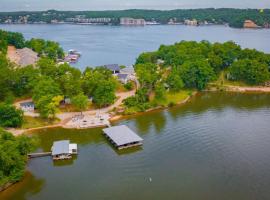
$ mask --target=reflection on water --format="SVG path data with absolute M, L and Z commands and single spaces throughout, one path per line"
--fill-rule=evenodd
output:
M 32 175 L 31 172 L 27 171 L 25 174 L 23 181 L 17 183 L 13 185 L 6 190 L 2 192 L 0 192 L 0 199 L 2 200 L 6 199 L 19 200 L 27 200 L 29 196 L 33 196 L 38 193 L 40 192 L 44 185 L 45 181 L 44 179 L 39 179 Z
M 119 151 L 112 147 L 102 133 L 102 129 L 79 130 L 53 129 L 42 130 L 35 133 L 41 140 L 40 150 L 47 151 L 55 140 L 68 139 L 78 144 L 79 155 L 73 160 L 54 163 L 50 157 L 32 159 L 28 165 L 29 171 L 33 174 L 32 181 L 25 181 L 11 192 L 1 194 L 0 198 L 8 200 L 19 199 L 36 200 L 59 199 L 71 200 L 75 199 L 86 200 L 90 199 L 101 200 L 122 200 L 153 199 L 157 200 L 170 199 L 178 199 L 193 200 L 198 199 L 217 200 L 252 200 L 256 199 L 263 200 L 269 200 L 270 194 L 269 188 L 270 182 L 270 151 L 269 147 L 270 141 L 270 129 L 269 125 L 270 113 L 270 95 L 266 94 L 209 93 L 201 93 L 184 105 L 161 111 L 156 111 L 127 118 L 117 123 L 127 125 L 144 139 L 143 146 Z

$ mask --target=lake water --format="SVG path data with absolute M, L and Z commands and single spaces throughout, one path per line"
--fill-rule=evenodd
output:
M 151 112 L 120 121 L 116 124 L 126 124 L 144 139 L 143 147 L 118 152 L 110 145 L 102 134 L 101 129 L 83 130 L 78 131 L 59 129 L 43 130 L 36 133 L 41 141 L 40 150 L 48 151 L 53 141 L 63 139 L 69 139 L 73 142 L 78 143 L 79 153 L 77 157 L 70 161 L 53 162 L 50 157 L 32 159 L 28 165 L 28 172 L 24 180 L 0 194 L 0 200 L 46 200 L 50 199 L 81 200 L 147 200 L 151 199 L 160 200 L 168 199 L 173 200 L 183 199 L 188 200 L 206 199 L 211 200 L 270 200 L 270 186 L 270 128 L 269 124 L 270 114 L 270 95 L 264 94 L 210 93 L 203 93 L 195 97 L 185 105 L 167 110 Z
M 223 26 L 204 26 L 196 27 L 180 25 L 174 25 L 170 26 L 166 25 L 138 27 L 108 26 L 71 25 L 63 24 L 65 25 L 0 25 L 0 29 L 20 32 L 24 34 L 27 39 L 34 37 L 37 38 L 43 38 L 58 41 L 66 51 L 70 49 L 76 49 L 82 52 L 82 56 L 79 62 L 74 65 L 82 69 L 83 69 L 87 66 L 95 66 L 114 63 L 128 65 L 133 65 L 139 54 L 145 51 L 154 51 L 162 44 L 171 44 L 183 40 L 194 40 L 199 41 L 204 40 L 208 40 L 212 42 L 224 42 L 232 39 L 243 47 L 254 48 L 270 53 L 270 29 L 253 30 L 249 29 L 235 29 Z
M 126 124 L 144 139 L 143 147 L 117 152 L 107 141 L 102 134 L 101 129 L 83 130 L 73 130 L 55 129 L 38 131 L 37 136 L 41 139 L 40 151 L 49 151 L 54 140 L 69 139 L 79 145 L 79 155 L 71 161 L 53 162 L 50 157 L 33 159 L 28 163 L 28 171 L 23 181 L 0 193 L 0 200 L 46 200 L 50 199 L 81 200 L 133 200 L 138 199 L 147 200 L 151 199 L 160 200 L 166 199 L 175 200 L 181 199 L 190 200 L 206 199 L 211 200 L 270 200 L 270 194 L 269 188 L 270 182 L 270 128 L 269 124 L 270 112 L 270 95 L 262 94 L 204 93 L 193 98 L 191 102 L 177 108 L 144 114 L 123 120 L 118 124 Z M 73 48 L 82 52 L 83 56 L 75 66 L 83 69 L 87 66 L 94 66 L 112 63 L 130 65 L 134 63 L 136 58 L 141 52 L 156 50 L 160 44 L 170 44 L 182 40 L 204 40 L 224 42 L 232 39 L 242 46 L 270 52 L 270 30 L 263 30 L 233 29 L 222 26 L 196 27 L 182 26 L 154 26 L 138 27 L 63 25 L 0 25 L 0 29 L 22 32 L 27 38 L 38 37 L 58 41 L 67 50 Z

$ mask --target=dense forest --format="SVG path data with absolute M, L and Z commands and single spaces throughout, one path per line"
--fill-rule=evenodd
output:
M 136 74 L 141 86 L 136 95 L 125 100 L 125 105 L 132 111 L 143 111 L 146 109 L 157 106 L 157 103 L 166 100 L 168 92 L 177 94 L 180 90 L 204 90 L 210 82 L 217 80 L 222 72 L 226 74 L 226 79 L 233 81 L 238 81 L 243 82 L 249 85 L 262 85 L 270 79 L 270 74 L 269 70 L 270 64 L 270 54 L 266 54 L 253 49 L 243 49 L 238 45 L 231 41 L 223 43 L 211 43 L 207 41 L 196 42 L 194 41 L 183 41 L 172 45 L 167 46 L 163 45 L 155 52 L 142 53 L 137 59 L 135 67 Z
M 265 25 L 270 23 L 270 9 L 258 10 L 260 9 L 244 9 L 222 8 L 217 9 L 211 8 L 204 9 L 188 9 L 166 10 L 143 10 L 137 9 L 127 10 L 105 11 L 58 11 L 54 10 L 35 12 L 0 12 L 0 23 L 4 23 L 6 19 L 18 20 L 22 16 L 28 16 L 28 23 L 41 22 L 51 23 L 52 20 L 65 21 L 66 18 L 70 18 L 75 17 L 79 15 L 83 15 L 87 18 L 111 18 L 113 23 L 119 24 L 119 18 L 124 17 L 142 18 L 148 21 L 154 20 L 160 23 L 164 24 L 168 23 L 171 18 L 177 22 L 182 22 L 186 19 L 195 19 L 201 22 L 207 22 L 215 24 L 223 24 L 227 23 L 232 27 L 243 27 L 244 21 L 248 19 L 252 20 L 261 26 Z

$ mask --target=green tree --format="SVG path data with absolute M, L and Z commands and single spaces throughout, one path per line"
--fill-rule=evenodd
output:
M 14 137 L 12 134 L 0 129 L 0 186 L 10 182 L 12 183 L 18 181 L 23 177 L 27 159 L 27 153 L 30 153 L 30 151 L 34 150 L 35 147 L 37 143 L 35 139 L 32 136 L 32 138 L 24 136 Z
M 270 78 L 270 74 L 268 69 L 268 65 L 264 63 L 260 63 L 259 61 L 255 60 L 243 59 L 245 60 L 240 60 L 235 62 L 230 66 L 229 71 L 230 78 L 234 80 L 240 80 L 253 85 L 258 84 L 262 84 L 266 82 Z
M 23 111 L 21 110 L 16 109 L 13 105 L 10 105 L 2 103 L 0 105 L 0 126 L 3 127 L 19 127 L 22 125 L 23 121 Z
M 89 101 L 88 103 L 88 97 L 86 96 L 82 93 L 81 93 L 77 95 L 73 97 L 72 97 L 71 101 L 74 106 L 81 112 L 81 116 L 82 115 L 82 111 L 86 109 L 87 109 Z
M 112 104 L 116 98 L 115 94 L 116 86 L 114 82 L 103 80 L 105 81 L 99 82 L 99 84 L 95 90 L 93 94 L 93 102 L 99 106 L 100 107 L 101 107 Z
M 164 100 L 166 97 L 165 98 L 166 92 L 166 88 L 165 90 L 164 84 L 160 83 L 155 87 L 155 98 L 160 100 Z
M 142 86 L 150 89 L 154 88 L 155 83 L 157 82 L 160 77 L 160 75 L 158 71 L 157 65 L 155 64 L 149 63 L 145 63 L 147 64 L 138 64 L 135 66 L 136 74 L 140 83 Z
M 166 81 L 169 86 L 170 90 L 174 91 L 178 91 L 182 89 L 184 86 L 184 84 L 182 78 L 181 79 L 179 72 L 178 74 L 177 70 L 173 70 L 169 75 L 170 76 L 168 76 Z
M 201 60 L 197 60 L 193 62 L 185 62 L 180 68 L 180 75 L 182 79 L 184 82 L 185 86 L 193 88 L 196 88 L 200 90 L 204 89 L 206 87 L 207 83 L 215 79 L 215 74 L 213 70 L 209 64 L 208 63 L 208 62 Z

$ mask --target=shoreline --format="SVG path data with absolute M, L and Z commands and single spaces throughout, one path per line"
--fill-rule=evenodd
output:
M 219 92 L 217 91 L 224 92 L 247 93 L 270 93 L 270 87 L 264 87 L 256 86 L 252 87 L 232 86 L 224 86 L 224 88 L 211 87 L 211 88 L 202 91 L 205 92 Z M 106 124 L 102 125 L 97 125 L 89 127 L 83 128 L 81 128 L 67 127 L 63 121 L 60 121 L 59 123 L 52 125 L 40 127 L 31 128 L 27 129 L 5 129 L 8 131 L 14 135 L 14 136 L 18 136 L 24 134 L 28 134 L 36 130 L 39 130 L 51 128 L 56 128 L 60 127 L 66 129 L 73 129 L 75 130 L 86 129 L 100 128 L 108 126 Z M 119 114 L 111 115 L 109 119 L 109 122 L 114 123 L 121 120 L 139 115 L 144 115 L 142 114 L 147 113 L 166 109 L 170 108 L 170 106 L 156 106 L 158 107 L 151 108 L 143 112 L 138 112 L 133 114 L 127 115 Z M 190 101 L 191 98 L 195 96 L 200 92 L 195 90 L 192 94 L 183 100 L 171 107 L 174 107 L 180 106 Z M 105 113 L 109 115 L 109 112 Z M 87 112 L 89 111 L 84 111 Z

